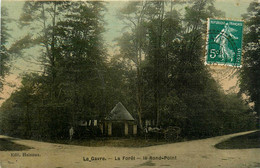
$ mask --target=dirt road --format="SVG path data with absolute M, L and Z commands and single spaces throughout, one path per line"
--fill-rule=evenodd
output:
M 128 148 L 106 147 L 87 147 L 67 145 L 55 144 L 40 142 L 29 140 L 14 140 L 15 143 L 26 145 L 35 148 L 25 151 L 20 151 L 16 152 L 12 151 L 0 151 L 0 168 L 139 168 L 155 168 L 159 167 L 172 168 L 247 168 L 260 168 L 260 148 L 250 149 L 241 149 L 223 150 L 217 149 L 213 146 L 219 142 L 234 136 L 245 134 L 249 132 L 240 133 L 199 140 L 169 144 L 142 148 Z M 0 136 L 1 139 L 5 136 Z

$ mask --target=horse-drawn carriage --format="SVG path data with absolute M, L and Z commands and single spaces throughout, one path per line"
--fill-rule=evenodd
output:
M 177 140 L 181 132 L 181 128 L 176 126 L 170 126 L 165 129 L 156 127 L 145 127 L 144 129 L 145 137 L 151 137 L 162 138 L 166 140 L 167 141 L 172 141 Z

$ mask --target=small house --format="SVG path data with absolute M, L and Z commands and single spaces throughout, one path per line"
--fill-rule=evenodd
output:
M 137 133 L 137 125 L 135 120 L 132 116 L 120 101 L 112 110 L 104 120 L 103 124 L 105 125 L 101 126 L 101 130 L 103 133 L 104 134 L 110 136 L 117 136 L 115 137 L 127 136 L 136 135 Z

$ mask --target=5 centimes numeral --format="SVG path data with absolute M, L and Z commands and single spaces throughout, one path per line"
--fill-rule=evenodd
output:
M 242 43 L 243 25 L 243 21 L 224 20 L 216 19 L 208 19 L 207 41 L 206 48 L 206 64 L 210 64 L 225 65 L 241 67 Z

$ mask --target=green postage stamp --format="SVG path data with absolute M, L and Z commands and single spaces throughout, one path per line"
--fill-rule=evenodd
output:
M 225 65 L 232 66 L 241 67 L 242 44 L 243 28 L 243 21 L 224 20 L 218 19 L 208 19 L 207 35 L 206 52 L 206 60 L 205 64 L 216 65 Z

